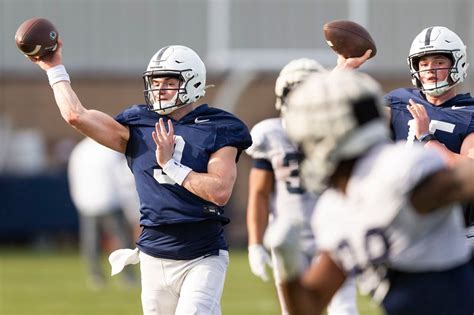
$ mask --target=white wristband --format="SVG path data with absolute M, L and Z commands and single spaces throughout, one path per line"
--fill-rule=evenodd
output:
M 169 177 L 178 184 L 181 186 L 186 177 L 192 170 L 192 169 L 180 163 L 173 159 L 171 159 L 164 165 L 163 170 L 166 174 Z
M 48 77 L 49 83 L 51 87 L 58 82 L 63 81 L 65 81 L 70 82 L 70 78 L 63 64 L 51 68 L 46 71 Z

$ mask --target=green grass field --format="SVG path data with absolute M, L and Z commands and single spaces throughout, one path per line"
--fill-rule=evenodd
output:
M 77 251 L 46 252 L 40 253 L 25 250 L 0 248 L 0 315 L 7 315 L 113 315 L 141 314 L 140 299 L 140 289 L 122 286 L 120 275 L 111 279 L 102 290 L 92 290 L 88 288 L 86 281 L 86 275 L 82 261 Z M 231 254 L 231 260 L 222 301 L 222 310 L 224 315 L 275 315 L 279 314 L 279 307 L 273 285 L 269 283 L 264 283 L 252 275 L 249 268 L 245 251 L 233 250 Z M 362 296 L 359 300 L 359 308 L 361 315 L 378 315 L 382 314 L 377 307 L 366 298 Z M 104 256 L 104 266 L 109 270 Z

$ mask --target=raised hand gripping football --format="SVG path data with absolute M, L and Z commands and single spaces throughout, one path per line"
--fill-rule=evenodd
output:
M 24 21 L 18 28 L 15 35 L 16 44 L 20 51 L 28 57 L 38 60 L 42 59 L 57 50 L 59 34 L 55 26 L 48 20 L 44 18 L 39 18 L 35 17 Z
M 371 52 L 369 58 L 375 57 L 377 50 L 375 43 L 370 34 L 364 27 L 355 22 L 347 20 L 336 20 L 326 23 L 323 27 L 324 35 L 328 44 L 337 54 L 347 58 L 362 57 L 370 48 Z

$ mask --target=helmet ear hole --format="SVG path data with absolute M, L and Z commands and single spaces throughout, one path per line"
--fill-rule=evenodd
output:
M 411 66 L 417 71 L 419 70 L 419 62 L 421 58 L 419 57 L 413 57 L 411 62 Z

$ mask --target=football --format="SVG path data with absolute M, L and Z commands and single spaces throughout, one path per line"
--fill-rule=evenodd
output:
M 16 45 L 22 53 L 29 57 L 40 59 L 57 49 L 57 42 L 59 34 L 55 26 L 47 19 L 35 17 L 27 20 L 22 23 L 17 30 L 15 36 Z
M 370 57 L 371 58 L 375 56 L 377 51 L 375 43 L 368 31 L 362 26 L 352 21 L 346 20 L 335 20 L 325 24 L 323 28 L 325 38 L 329 46 L 337 53 L 345 57 L 345 58 L 358 57 L 362 56 L 368 49 L 372 50 Z

